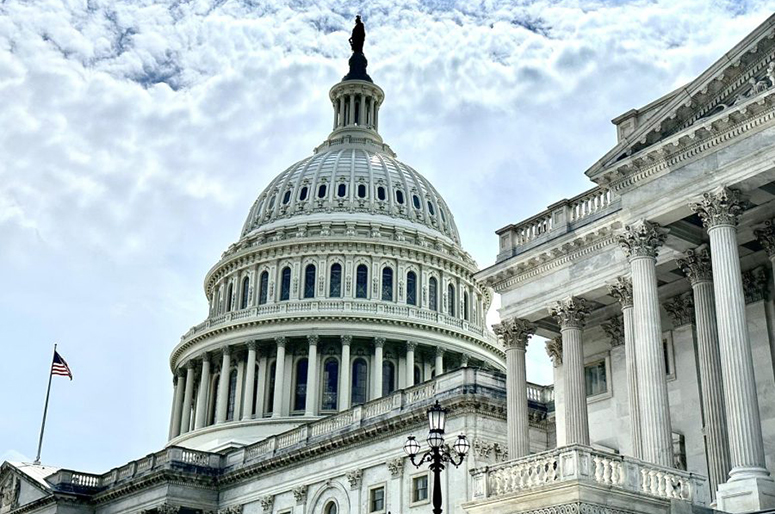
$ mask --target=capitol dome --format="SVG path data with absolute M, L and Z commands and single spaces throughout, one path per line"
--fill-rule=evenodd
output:
M 492 292 L 474 279 L 477 265 L 462 248 L 453 215 L 438 191 L 419 173 L 399 160 L 379 134 L 379 110 L 385 94 L 365 73 L 365 58 L 360 73 L 351 72 L 329 92 L 334 115 L 332 132 L 313 154 L 284 170 L 260 193 L 250 210 L 238 241 L 231 245 L 204 279 L 209 306 L 208 318 L 185 333 L 171 355 L 175 389 L 168 444 L 212 451 L 248 445 L 328 415 L 351 424 L 359 405 L 371 412 L 388 412 L 406 393 L 415 397 L 434 394 L 436 376 L 466 366 L 503 369 L 504 350 L 484 323 Z

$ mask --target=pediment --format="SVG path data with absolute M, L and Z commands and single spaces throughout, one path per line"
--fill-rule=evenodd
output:
M 25 505 L 51 494 L 51 488 L 45 481 L 45 477 L 58 471 L 54 468 L 26 464 L 5 462 L 0 468 L 0 514 L 7 514 Z
M 656 144 L 690 127 L 697 122 L 720 114 L 724 111 L 749 100 L 765 91 L 775 89 L 775 15 L 773 15 L 693 81 L 640 109 L 633 109 L 613 120 L 619 129 L 620 139 L 617 145 L 585 172 L 594 181 L 606 173 L 607 169 L 626 159 L 645 151 Z

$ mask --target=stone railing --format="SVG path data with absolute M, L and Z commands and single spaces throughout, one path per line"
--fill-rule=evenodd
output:
M 704 477 L 692 473 L 647 463 L 636 459 L 583 446 L 563 447 L 518 459 L 471 471 L 474 481 L 473 501 L 517 494 L 542 488 L 549 488 L 560 483 L 573 481 L 643 494 L 667 500 L 682 500 L 700 505 L 706 505 L 708 501 Z
M 552 386 L 544 386 L 528 383 L 527 386 L 528 400 L 540 403 L 549 403 L 554 401 L 554 390 Z
M 561 235 L 598 218 L 614 212 L 619 209 L 619 201 L 609 189 L 598 186 L 573 198 L 562 200 L 550 206 L 546 210 L 515 225 L 509 225 L 497 231 L 500 241 L 500 248 L 497 260 L 500 261 Z

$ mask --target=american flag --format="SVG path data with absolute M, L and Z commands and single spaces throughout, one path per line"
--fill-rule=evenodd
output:
M 72 374 L 70 369 L 68 365 L 65 360 L 61 357 L 57 351 L 55 351 L 54 354 L 51 372 L 52 375 L 68 376 L 72 381 Z

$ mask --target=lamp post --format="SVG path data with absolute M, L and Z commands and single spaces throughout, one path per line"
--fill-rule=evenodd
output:
M 446 462 L 458 467 L 462 463 L 470 447 L 465 435 L 459 435 L 451 448 L 444 442 L 444 437 L 447 409 L 441 407 L 438 401 L 427 410 L 429 426 L 429 433 L 426 440 L 429 447 L 416 462 L 416 458 L 420 453 L 421 448 L 414 436 L 409 436 L 403 448 L 413 465 L 418 468 L 426 462 L 430 463 L 429 467 L 434 476 L 433 491 L 433 514 L 442 514 L 442 500 L 440 476 Z

